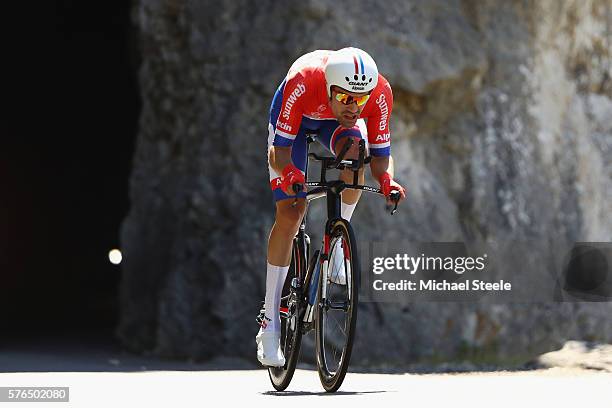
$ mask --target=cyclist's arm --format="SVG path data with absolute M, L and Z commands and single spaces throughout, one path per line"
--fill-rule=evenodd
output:
M 287 165 L 292 164 L 291 155 L 292 146 L 301 124 L 304 99 L 308 98 L 306 92 L 310 87 L 303 75 L 297 73 L 288 78 L 283 91 L 283 98 L 275 129 L 275 135 L 273 143 L 273 147 L 269 150 L 269 162 L 278 175 L 282 174 Z
M 393 167 L 393 160 L 390 153 L 391 137 L 389 125 L 393 104 L 393 95 L 390 86 L 384 77 L 379 74 L 379 85 L 373 93 L 366 107 L 368 110 L 367 114 L 368 118 L 367 126 L 369 147 L 370 154 L 372 158 L 370 165 L 373 177 L 377 181 L 386 171 L 392 178 L 394 174 Z
M 394 177 L 394 172 L 393 159 L 390 155 L 388 156 L 372 156 L 370 164 L 372 175 L 375 180 L 379 180 L 382 175 L 386 172 L 389 173 L 392 178 Z
M 271 166 L 278 175 L 282 174 L 283 170 L 287 165 L 292 164 L 291 155 L 291 146 L 285 146 L 287 147 L 279 146 L 274 146 L 270 149 L 269 156 L 269 161 Z

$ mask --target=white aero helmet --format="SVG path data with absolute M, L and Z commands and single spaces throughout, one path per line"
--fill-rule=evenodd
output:
M 378 70 L 376 64 L 370 55 L 364 51 L 358 48 L 348 47 L 333 52 L 329 55 L 327 64 L 325 68 L 325 75 L 328 97 L 331 97 L 331 87 L 335 85 L 340 87 L 348 91 L 358 93 L 370 92 L 376 87 L 378 79 Z

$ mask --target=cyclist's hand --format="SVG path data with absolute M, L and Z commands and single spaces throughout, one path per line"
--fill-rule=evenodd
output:
M 300 184 L 305 184 L 305 179 L 304 174 L 296 167 L 292 164 L 288 164 L 283 170 L 281 178 L 281 188 L 286 194 L 291 196 L 295 195 L 295 193 L 292 186 L 297 183 Z
M 398 183 L 392 179 L 389 173 L 385 172 L 379 179 L 380 185 L 381 185 L 381 189 L 386 198 L 388 203 L 391 203 L 390 195 L 392 191 L 398 191 L 400 194 L 399 202 L 406 198 L 405 189 Z

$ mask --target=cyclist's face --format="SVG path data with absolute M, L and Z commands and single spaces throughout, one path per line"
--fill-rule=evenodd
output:
M 331 94 L 330 103 L 331 110 L 342 127 L 350 128 L 354 126 L 362 111 L 366 103 L 360 106 L 358 104 L 354 99 L 348 104 L 346 104 L 338 100 L 337 96 L 339 93 L 348 95 L 354 98 L 361 97 L 369 93 L 356 93 L 347 91 L 342 88 L 333 85 Z

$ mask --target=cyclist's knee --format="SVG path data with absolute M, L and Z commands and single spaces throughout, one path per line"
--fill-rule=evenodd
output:
M 351 184 L 354 178 L 354 171 L 350 169 L 345 169 L 340 172 L 340 178 L 344 181 Z M 365 177 L 364 167 L 361 167 L 358 172 L 359 183 L 363 184 Z
M 354 204 L 358 202 L 361 196 L 361 191 L 359 190 L 347 189 L 342 192 L 342 202 L 348 204 Z
M 336 156 L 342 150 L 345 144 L 349 142 L 350 139 L 352 139 L 353 143 L 343 158 L 354 160 L 352 159 L 358 159 L 359 155 L 359 142 L 361 138 L 354 136 L 345 137 L 338 141 L 334 147 Z
M 293 230 L 297 230 L 305 213 L 306 207 L 305 199 L 299 199 L 294 207 L 292 204 L 294 203 L 294 199 L 285 199 L 277 202 L 276 223 L 286 228 Z

